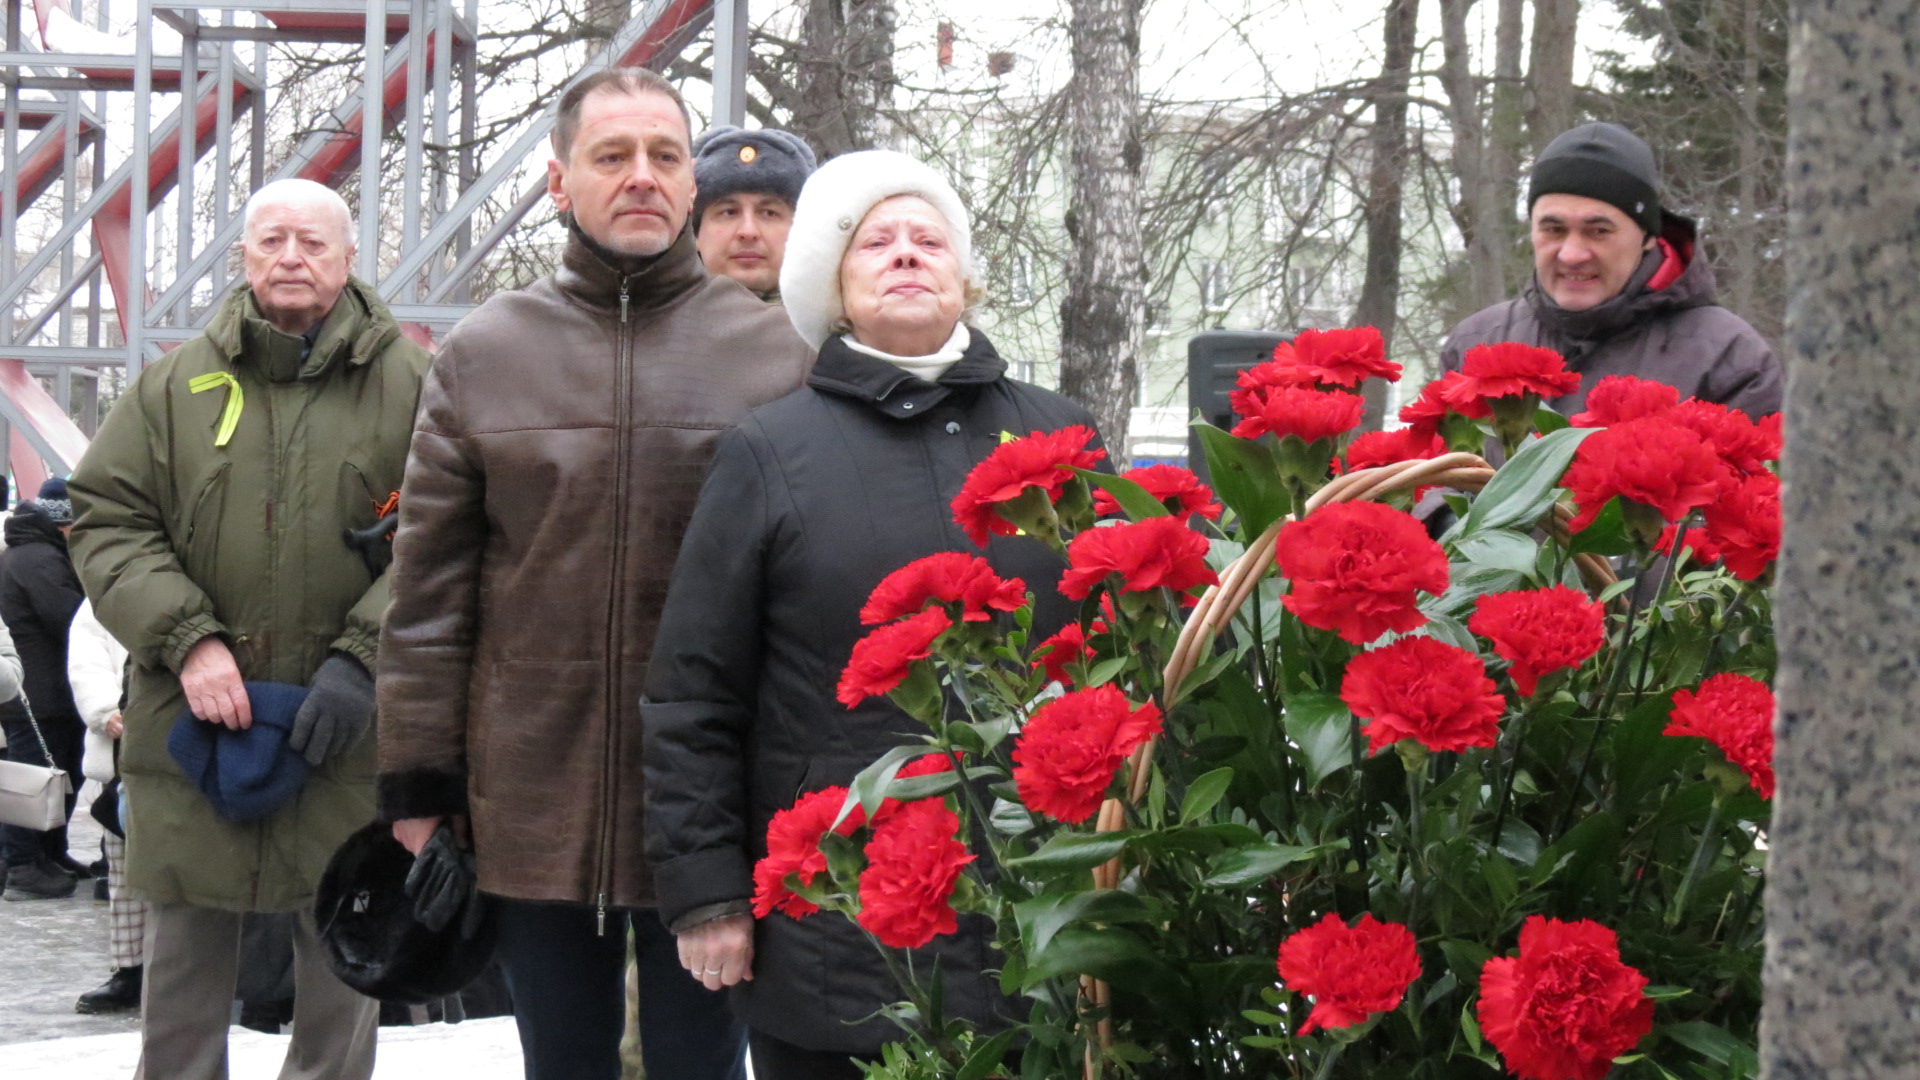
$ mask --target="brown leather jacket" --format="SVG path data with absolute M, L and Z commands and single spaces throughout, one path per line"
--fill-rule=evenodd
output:
M 623 273 L 575 235 L 553 277 L 489 300 L 453 329 L 428 375 L 402 489 L 390 608 L 382 635 L 378 681 L 380 812 L 384 820 L 470 813 L 482 890 L 519 899 L 646 907 L 655 899 L 644 850 L 640 693 L 671 569 L 717 438 L 749 410 L 799 387 L 812 358 L 782 312 L 729 280 L 706 275 L 685 232 L 668 252 L 636 272 Z

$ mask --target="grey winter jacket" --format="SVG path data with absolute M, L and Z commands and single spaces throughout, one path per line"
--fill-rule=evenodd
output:
M 1465 351 L 1480 344 L 1516 342 L 1556 349 L 1566 357 L 1569 368 L 1583 375 L 1580 389 L 1547 402 L 1566 416 L 1582 411 L 1589 391 L 1606 376 L 1627 375 L 1664 382 L 1678 389 L 1683 399 L 1696 398 L 1738 408 L 1757 419 L 1779 411 L 1783 393 L 1784 368 L 1765 340 L 1743 319 L 1716 303 L 1716 283 L 1710 264 L 1698 247 L 1693 221 L 1669 212 L 1662 236 L 1686 264 L 1679 278 L 1660 290 L 1646 287 L 1666 259 L 1660 246 L 1648 252 L 1620 294 L 1593 308 L 1579 312 L 1563 309 L 1542 291 L 1536 276 L 1519 298 L 1491 306 L 1460 322 L 1442 348 L 1443 369 L 1459 370 Z

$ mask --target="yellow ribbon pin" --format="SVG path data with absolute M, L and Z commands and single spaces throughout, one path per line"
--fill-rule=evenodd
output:
M 237 427 L 243 405 L 243 394 L 241 384 L 230 372 L 216 371 L 193 377 L 188 384 L 190 393 L 196 394 L 223 386 L 228 388 L 229 392 L 216 429 L 214 444 L 216 448 L 227 446 Z

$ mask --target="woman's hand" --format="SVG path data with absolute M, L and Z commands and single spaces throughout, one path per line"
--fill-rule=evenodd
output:
M 104 730 L 107 737 L 116 740 L 122 737 L 123 729 L 122 712 L 116 709 L 105 721 Z
M 717 990 L 751 978 L 753 919 L 746 914 L 715 919 L 680 932 L 677 936 L 679 956 L 683 967 L 709 990 Z

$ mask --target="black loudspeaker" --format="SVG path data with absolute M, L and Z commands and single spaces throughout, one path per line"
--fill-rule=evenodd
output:
M 1240 372 L 1271 359 L 1275 348 L 1282 343 L 1291 340 L 1293 335 L 1274 331 L 1243 331 L 1222 330 L 1205 332 L 1188 340 L 1188 378 L 1190 410 L 1217 427 L 1230 431 L 1236 422 L 1229 400 L 1229 395 Z M 1197 434 L 1189 431 L 1189 468 L 1203 479 L 1209 481 L 1204 449 Z

